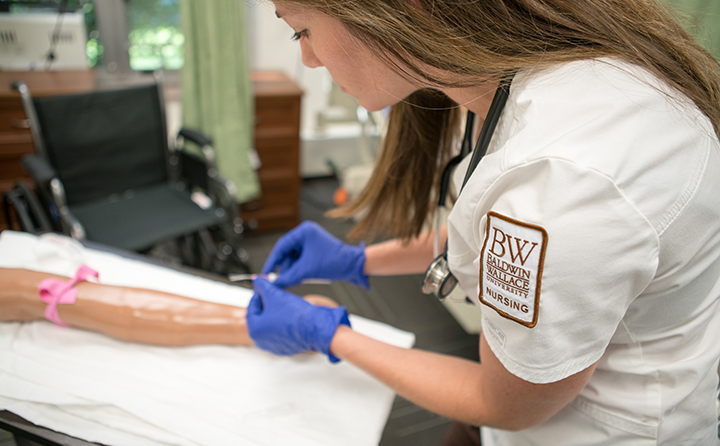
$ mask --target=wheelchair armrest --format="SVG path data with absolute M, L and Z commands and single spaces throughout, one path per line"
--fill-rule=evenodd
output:
M 237 188 L 234 182 L 221 176 L 209 179 L 209 183 L 210 195 L 213 200 L 226 211 L 230 225 L 231 233 L 227 233 L 226 236 L 231 237 L 235 237 L 244 232 L 244 224 L 240 214 L 239 205 L 236 198 L 237 192 Z
M 221 176 L 217 176 L 209 180 L 209 189 L 213 199 L 214 199 L 223 207 L 229 208 L 230 207 L 237 209 L 237 202 L 236 198 L 237 190 L 235 183 Z
M 176 150 L 178 147 L 177 142 L 181 137 L 192 142 L 200 147 L 201 152 L 205 162 L 207 164 L 209 173 L 213 176 L 217 171 L 215 161 L 215 155 L 214 150 L 212 147 L 212 139 L 198 131 L 183 127 L 178 132 L 176 140 Z
M 197 187 L 206 191 L 209 189 L 209 179 L 213 176 L 210 171 L 210 167 L 203 157 L 187 151 L 178 151 L 178 158 L 180 165 L 180 179 L 189 184 L 191 188 Z
M 21 165 L 32 178 L 36 185 L 39 191 L 43 191 L 57 208 L 58 213 L 62 216 L 63 212 L 67 212 L 67 200 L 63 184 L 57 175 L 57 173 L 51 165 L 41 158 L 34 155 L 26 155 L 21 158 Z
M 68 208 L 67 206 L 61 206 L 58 210 L 64 233 L 69 235 L 76 240 L 85 240 L 87 236 L 84 226 L 82 224 Z
M 183 127 L 179 130 L 178 135 L 193 142 L 201 147 L 206 146 L 212 146 L 212 140 L 208 137 L 200 132 L 195 130 Z
M 65 193 L 63 184 L 57 176 L 56 171 L 43 159 L 34 155 L 26 155 L 21 158 L 21 165 L 33 179 L 39 189 L 46 189 L 50 199 L 55 207 L 64 233 L 68 234 L 75 239 L 82 240 L 86 238 L 86 233 L 84 227 L 70 211 L 67 206 Z
M 52 226 L 44 208 L 43 208 L 34 192 L 26 182 L 22 180 L 18 180 L 14 188 L 5 192 L 3 203 L 6 219 L 11 230 L 12 228 L 12 221 L 10 217 L 10 208 L 14 209 L 16 218 L 20 226 L 20 230 L 38 235 L 52 231 Z
M 58 175 L 51 165 L 44 160 L 34 155 L 26 155 L 21 158 L 21 164 L 24 170 L 32 177 L 36 184 L 46 184 Z

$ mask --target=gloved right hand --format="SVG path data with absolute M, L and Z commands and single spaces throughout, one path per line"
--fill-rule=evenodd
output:
M 253 281 L 255 293 L 247 308 L 247 321 L 249 335 L 257 347 L 278 355 L 293 355 L 307 351 L 314 351 L 326 354 L 332 363 L 340 361 L 330 351 L 330 345 L 338 327 L 342 324 L 350 326 L 347 310 L 343 307 L 325 307 L 313 305 L 298 296 L 277 287 L 263 278 L 258 278 Z
M 362 243 L 358 246 L 352 246 L 342 242 L 330 234 L 315 222 L 305 221 L 282 237 L 274 246 L 262 269 L 263 274 L 274 272 L 279 268 L 279 277 L 274 281 L 275 285 L 284 288 L 299 284 L 306 279 L 342 280 L 369 289 L 368 278 L 364 271 L 365 263 L 365 247 Z

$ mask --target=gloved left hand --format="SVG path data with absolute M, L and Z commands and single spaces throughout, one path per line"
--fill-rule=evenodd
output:
M 314 351 L 327 354 L 331 362 L 339 362 L 337 358 L 330 353 L 330 344 L 339 325 L 344 324 L 350 326 L 347 311 L 344 307 L 327 308 L 313 305 L 293 294 L 275 286 L 262 277 L 254 280 L 255 293 L 247 308 L 247 320 L 249 335 L 257 347 L 275 354 L 287 356 L 307 351 Z
M 332 235 L 318 224 L 310 221 L 305 221 L 279 239 L 273 248 L 262 269 L 262 274 L 267 274 L 279 269 L 280 276 L 274 281 L 275 285 L 284 288 L 299 284 L 305 279 L 318 279 L 341 280 L 369 289 L 368 277 L 364 271 L 366 257 L 365 252 L 365 245 L 353 246 L 344 243 Z

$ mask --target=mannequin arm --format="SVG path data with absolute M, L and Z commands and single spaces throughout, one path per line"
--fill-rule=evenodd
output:
M 366 248 L 365 253 L 366 257 L 365 270 L 366 275 L 391 275 L 420 274 L 424 273 L 434 258 L 433 252 L 434 230 L 422 234 L 406 243 L 396 239 L 371 245 Z M 444 224 L 441 228 L 440 246 L 442 250 L 447 236 L 447 228 Z
M 58 305 L 58 312 L 61 319 L 70 326 L 99 332 L 117 339 L 164 346 L 180 346 L 204 344 L 253 345 L 247 330 L 245 308 L 202 301 L 172 294 L 144 289 L 106 285 L 88 282 L 81 282 L 75 287 L 78 291 L 76 304 L 70 305 Z M 43 319 L 46 305 L 38 298 L 38 286 L 43 279 L 52 278 L 67 282 L 69 278 L 29 270 L 0 268 L 0 283 L 4 284 L 0 292 L 0 321 L 16 321 L 25 322 Z M 307 300 L 315 304 L 334 306 L 334 301 L 309 295 Z

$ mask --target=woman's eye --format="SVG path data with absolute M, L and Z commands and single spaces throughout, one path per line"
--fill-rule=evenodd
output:
M 292 39 L 293 41 L 297 41 L 301 39 L 302 38 L 307 37 L 308 33 L 307 34 L 307 30 L 301 30 L 303 31 L 296 32 L 293 34 Z

